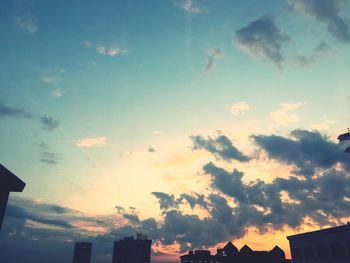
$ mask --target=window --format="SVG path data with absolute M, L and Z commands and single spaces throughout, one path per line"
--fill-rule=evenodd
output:
M 300 249 L 298 248 L 293 248 L 291 252 L 292 254 L 292 259 L 297 260 L 302 260 L 302 254 Z
M 343 258 L 345 253 L 344 254 L 344 249 L 342 243 L 338 242 L 340 243 L 335 243 L 331 244 L 331 249 L 332 257 L 335 258 Z
M 316 246 L 316 249 L 317 259 L 327 259 L 328 257 L 328 247 L 325 245 L 320 245 Z
M 314 252 L 312 247 L 310 246 L 306 247 L 304 247 L 304 251 L 305 259 L 310 260 L 314 259 Z

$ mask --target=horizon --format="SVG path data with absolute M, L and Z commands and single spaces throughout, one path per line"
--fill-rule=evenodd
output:
M 89 1 L 73 0 L 53 1 L 31 0 L 0 1 L 0 120 L 1 130 L 0 163 L 26 183 L 23 193 L 11 193 L 0 237 L 0 255 L 5 255 L 11 263 L 25 259 L 29 263 L 42 261 L 56 263 L 72 259 L 75 240 L 93 242 L 92 262 L 101 263 L 111 262 L 113 241 L 142 232 L 152 239 L 152 262 L 179 262 L 179 256 L 196 249 L 207 249 L 212 251 L 230 241 L 238 248 L 246 244 L 254 250 L 270 250 L 278 244 L 290 259 L 289 243 L 285 236 L 345 224 L 350 221 L 350 154 L 344 152 L 350 146 L 347 141 L 338 141 L 338 135 L 345 133 L 350 125 L 350 5 L 348 0 L 327 0 L 320 2 L 304 0 L 228 1 L 191 0 L 117 1 Z

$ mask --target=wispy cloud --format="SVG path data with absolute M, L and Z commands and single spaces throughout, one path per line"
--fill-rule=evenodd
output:
M 236 31 L 234 38 L 234 43 L 244 52 L 248 54 L 252 57 L 264 57 L 271 61 L 280 67 L 284 61 L 283 48 L 284 44 L 288 42 L 289 37 L 278 28 L 274 21 L 274 17 L 270 15 L 266 15 L 250 23 L 246 26 Z
M 78 141 L 76 145 L 81 148 L 99 147 L 102 147 L 107 145 L 107 138 L 105 137 L 89 137 L 91 138 L 87 138 L 79 140 Z
M 324 121 L 311 125 L 311 129 L 319 130 L 322 131 L 326 131 L 330 129 L 333 124 L 337 123 L 337 120 L 324 120 Z
M 298 55 L 290 58 L 293 60 L 293 61 L 299 64 L 303 65 L 307 65 L 312 63 L 319 59 L 319 58 L 330 50 L 330 46 L 324 41 L 321 41 L 314 49 L 311 55 L 308 56 L 304 55 Z
M 114 43 L 110 44 L 102 44 L 104 43 L 95 44 L 91 41 L 87 40 L 83 40 L 85 41 L 82 41 L 82 45 L 88 48 L 94 47 L 99 54 L 113 57 L 116 56 L 125 55 L 129 53 L 129 50 L 124 48 L 122 48 L 118 45 Z
M 44 129 L 48 131 L 51 131 L 57 128 L 58 126 L 59 128 L 59 121 L 55 119 L 52 117 L 46 116 L 42 116 L 40 119 L 41 122 L 43 126 L 43 130 Z
M 87 47 L 90 48 L 88 47 L 92 47 L 92 45 L 93 45 L 91 41 L 87 40 L 83 40 L 85 41 L 82 41 L 82 44 Z
M 59 68 L 54 70 L 49 73 L 46 73 L 42 74 L 41 79 L 41 81 L 47 84 L 53 85 L 58 83 L 61 80 L 62 76 L 66 74 L 67 73 L 65 69 L 63 68 Z
M 200 2 L 197 0 L 182 0 L 179 3 L 180 8 L 181 8 L 188 13 L 194 14 L 198 14 L 202 13 L 207 12 L 205 9 L 200 6 L 199 6 L 198 2 Z
M 300 108 L 305 105 L 305 103 L 299 102 L 295 103 L 281 103 L 279 109 L 275 111 L 270 113 L 271 118 L 276 124 L 281 125 L 287 125 L 291 123 L 295 123 L 300 121 L 300 117 L 294 113 L 294 111 L 298 110 Z
M 43 142 L 35 145 L 39 148 L 41 156 L 40 161 L 41 162 L 50 165 L 57 165 L 61 159 L 61 157 L 56 153 L 52 152 L 47 144 Z
M 38 27 L 32 15 L 30 14 L 25 15 L 27 16 L 19 16 L 15 17 L 14 21 L 16 26 L 27 33 L 31 34 L 35 34 L 38 30 Z
M 205 73 L 211 73 L 218 59 L 222 58 L 224 56 L 224 52 L 220 49 L 218 48 L 214 48 L 216 49 L 211 49 L 207 51 L 208 59 L 205 69 Z
M 250 106 L 247 102 L 243 101 L 236 103 L 231 105 L 230 110 L 233 115 L 242 115 L 249 111 L 250 110 Z
M 63 96 L 63 93 L 61 89 L 59 88 L 52 90 L 50 94 L 52 96 L 50 97 L 59 98 Z
M 349 24 L 339 15 L 349 0 L 325 0 L 321 1 L 315 0 L 288 0 L 288 6 L 293 10 L 304 12 L 303 13 L 314 18 L 320 22 L 327 25 L 327 31 L 337 39 L 343 42 L 350 43 L 350 33 Z
M 7 106 L 0 102 L 0 118 L 10 117 L 15 118 L 26 118 L 30 119 L 34 117 L 29 113 L 26 111 L 22 109 L 14 108 Z
M 103 45 L 98 45 L 96 48 L 97 52 L 102 55 L 106 55 L 114 57 L 115 56 L 128 54 L 128 50 L 127 49 L 123 49 L 116 45 L 107 46 Z
M 164 132 L 156 130 L 154 130 L 153 133 L 155 135 L 164 135 Z

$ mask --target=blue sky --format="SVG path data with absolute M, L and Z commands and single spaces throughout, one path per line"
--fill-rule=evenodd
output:
M 338 146 L 341 153 L 347 145 L 337 144 L 336 137 L 349 126 L 350 98 L 350 55 L 349 2 L 341 0 L 231 1 L 188 0 L 118 1 L 4 1 L 0 3 L 0 113 L 1 163 L 22 178 L 28 185 L 23 193 L 14 195 L 14 205 L 22 207 L 26 204 L 36 211 L 44 204 L 52 204 L 83 213 L 87 221 L 69 216 L 63 220 L 88 222 L 94 217 L 104 224 L 87 229 L 85 224 L 74 223 L 75 234 L 69 240 L 79 240 L 79 230 L 89 237 L 102 233 L 118 239 L 124 232 L 120 231 L 128 222 L 114 207 L 135 207 L 134 213 L 140 218 L 154 218 L 160 225 L 166 219 L 165 214 L 159 207 L 164 197 L 159 198 L 151 192 L 161 192 L 176 196 L 203 193 L 210 204 L 214 205 L 213 193 L 235 204 L 235 198 L 213 183 L 216 177 L 202 177 L 209 161 L 229 172 L 236 168 L 248 175 L 243 177 L 245 185 L 256 178 L 268 183 L 279 177 L 294 178 L 296 168 L 300 163 L 270 155 L 269 148 L 254 141 L 252 136 L 281 136 L 286 139 L 299 140 L 309 138 L 310 134 L 295 135 L 295 130 L 309 131 L 316 137 L 320 134 L 330 148 Z M 307 223 L 308 217 L 302 214 L 303 221 L 297 226 L 286 222 L 273 228 L 287 252 L 285 235 L 303 227 L 307 229 L 330 225 L 333 220 L 319 222 L 314 216 L 311 225 Z M 163 236 L 155 234 L 154 258 L 171 260 L 184 251 L 184 247 L 178 248 L 176 243 L 166 242 Z M 332 169 L 344 173 L 345 183 L 349 184 L 349 174 L 345 167 L 349 160 L 339 157 L 330 167 L 310 159 L 320 168 L 315 175 L 327 178 Z M 250 157 L 248 162 L 223 157 L 216 152 L 226 147 L 229 140 L 236 150 Z M 200 214 L 202 219 L 215 217 L 203 207 L 198 206 L 199 212 L 182 202 L 186 199 L 180 199 L 183 206 L 171 207 L 183 215 Z M 240 244 L 257 238 L 250 230 L 245 233 L 232 233 L 224 237 Z M 53 226 L 27 218 L 26 225 L 17 224 L 17 233 L 25 232 L 29 222 L 34 222 L 34 230 Z M 192 136 L 205 136 L 197 151 Z M 96 261 L 104 262 L 109 255 L 103 250 Z M 228 240 L 211 239 L 216 241 L 204 246 L 211 247 Z M 197 242 L 188 237 L 187 243 L 198 246 Z M 349 202 L 348 187 L 343 196 Z M 346 222 L 343 214 L 336 223 Z M 228 141 L 216 140 L 225 135 Z M 45 206 L 41 211 L 45 217 L 47 211 Z M 271 249 L 261 244 L 260 249 Z

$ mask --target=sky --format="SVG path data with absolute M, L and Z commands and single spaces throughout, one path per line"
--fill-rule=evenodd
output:
M 111 262 L 113 241 L 141 232 L 153 239 L 152 262 L 179 262 L 179 256 L 191 249 L 216 249 L 231 240 L 239 250 L 245 243 L 255 250 L 269 250 L 278 244 L 290 258 L 287 235 L 343 224 L 350 218 L 350 155 L 343 152 L 350 144 L 336 140 L 350 125 L 350 5 L 348 0 L 256 0 L 238 1 L 222 0 L 80 1 L 11 0 L 0 2 L 0 162 L 27 183 L 24 192 L 11 194 L 2 231 L 0 253 L 8 262 L 63 262 L 72 260 L 74 241 L 93 241 L 92 263 Z

